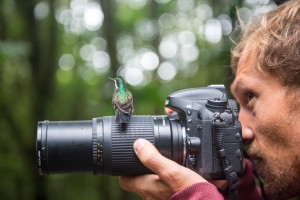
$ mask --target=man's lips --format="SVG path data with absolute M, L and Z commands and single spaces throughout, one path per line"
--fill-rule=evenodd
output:
M 250 157 L 251 158 L 256 161 L 259 161 L 263 159 L 262 154 L 258 147 L 252 143 L 249 147 L 248 150 L 248 154 Z
M 262 157 L 256 154 L 249 154 L 250 157 L 257 162 L 261 161 L 262 159 Z

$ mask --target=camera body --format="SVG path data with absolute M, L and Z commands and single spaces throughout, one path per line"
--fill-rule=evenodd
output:
M 222 146 L 228 160 L 234 171 L 238 173 L 242 172 L 243 151 L 242 146 L 242 135 L 240 122 L 238 120 L 238 107 L 236 101 L 232 99 L 229 99 L 226 91 L 224 85 L 211 85 L 205 88 L 193 88 L 179 91 L 167 96 L 165 105 L 178 113 L 173 118 L 180 121 L 185 128 L 186 134 L 186 155 L 185 166 L 197 172 L 207 179 L 225 179 L 223 162 L 218 152 L 217 141 L 214 125 L 216 120 L 222 121 L 224 125 L 223 129 L 221 133 L 222 137 Z
M 136 139 L 143 138 L 153 143 L 162 155 L 174 161 L 195 171 L 207 179 L 228 179 L 228 169 L 237 173 L 242 172 L 242 162 L 243 156 L 241 130 L 240 124 L 237 118 L 238 110 L 236 101 L 228 98 L 225 87 L 221 85 L 213 85 L 207 87 L 182 90 L 169 95 L 166 99 L 166 106 L 174 110 L 173 114 L 166 116 L 132 115 L 128 124 L 120 124 L 115 121 L 115 116 L 105 116 L 83 121 L 43 121 L 38 123 L 36 146 L 36 153 L 38 164 L 39 174 L 66 173 L 91 171 L 95 174 L 116 176 L 118 175 L 127 176 L 153 173 L 143 165 L 134 153 L 133 144 Z

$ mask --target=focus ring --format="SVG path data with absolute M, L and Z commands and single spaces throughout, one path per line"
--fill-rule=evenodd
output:
M 154 124 L 152 116 L 140 116 L 138 117 L 132 116 L 129 124 L 120 124 L 116 123 L 114 117 L 112 117 L 111 122 L 112 122 L 111 129 L 111 137 L 112 143 L 111 147 L 112 159 L 112 164 L 111 169 L 112 175 L 116 175 L 120 174 L 125 175 L 135 175 L 140 174 L 151 173 L 150 170 L 143 166 L 135 154 L 133 149 L 133 145 L 134 141 L 140 138 L 144 138 L 154 144 Z

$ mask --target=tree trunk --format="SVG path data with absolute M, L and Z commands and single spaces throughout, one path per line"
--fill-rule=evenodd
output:
M 115 13 L 114 8 L 115 8 L 114 4 L 114 0 L 99 0 L 104 14 L 104 24 L 103 22 L 104 35 L 107 42 L 108 54 L 110 55 L 111 63 L 111 68 L 110 73 L 113 78 L 116 75 L 119 64 L 117 59 L 116 44 L 116 34 L 115 21 L 113 13 Z

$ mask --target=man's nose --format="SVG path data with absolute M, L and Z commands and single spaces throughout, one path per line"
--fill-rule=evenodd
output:
M 253 125 L 252 118 L 251 120 L 251 115 L 242 109 L 241 109 L 239 113 L 239 121 L 241 122 L 242 128 L 242 138 L 245 140 L 253 140 L 255 136 L 251 125 Z
M 249 128 L 242 128 L 242 138 L 245 140 L 253 140 L 254 139 L 254 135 L 253 131 Z

